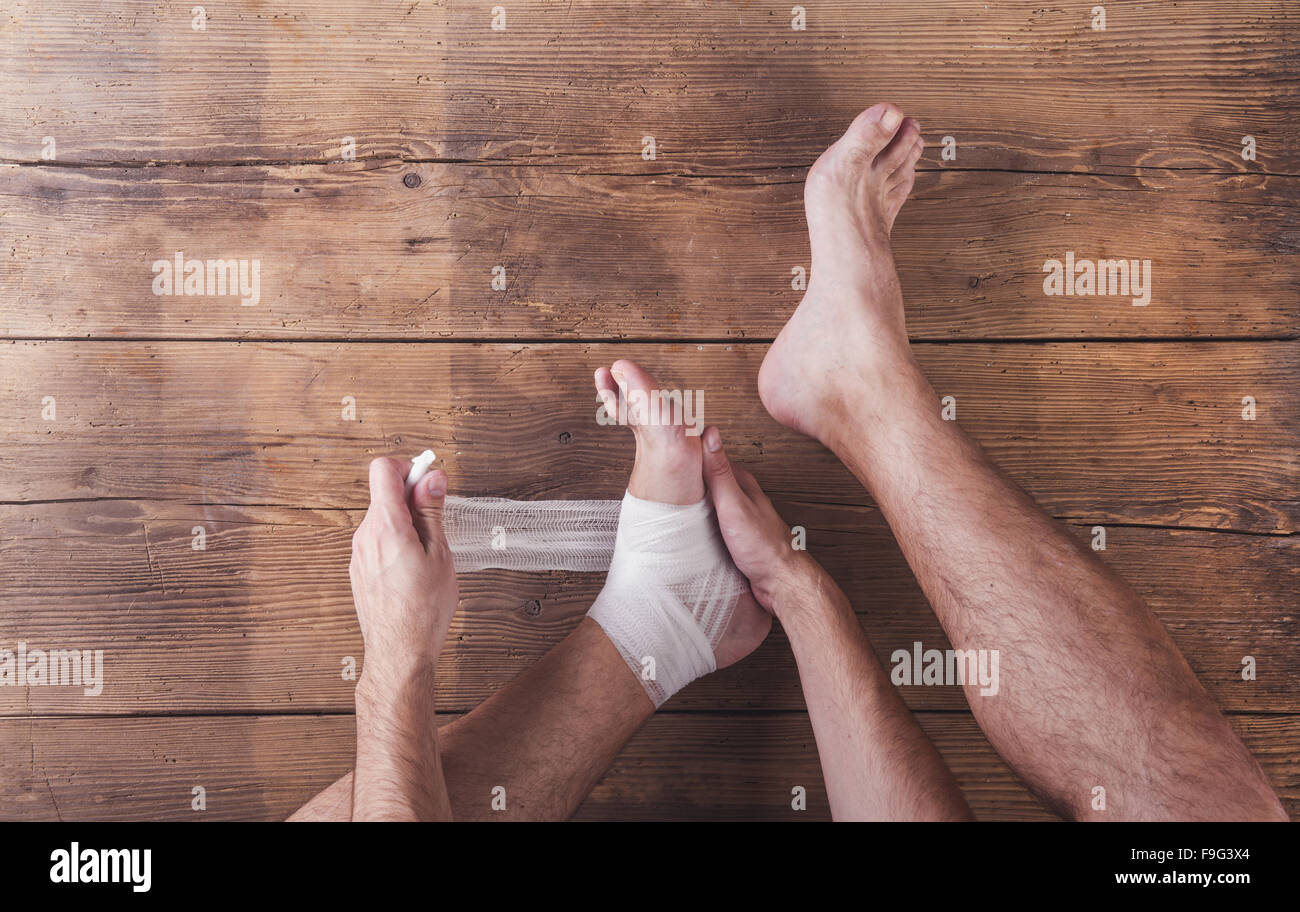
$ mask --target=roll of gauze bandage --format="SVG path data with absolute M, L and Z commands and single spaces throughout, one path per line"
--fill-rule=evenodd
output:
M 415 484 L 427 474 L 437 457 L 432 449 L 424 451 L 412 459 L 412 465 L 405 480 L 405 492 L 408 496 Z

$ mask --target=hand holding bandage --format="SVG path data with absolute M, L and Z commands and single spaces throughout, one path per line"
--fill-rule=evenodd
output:
M 440 471 L 424 477 L 421 484 L 404 488 L 399 461 L 391 459 L 375 459 L 370 466 L 370 507 L 354 535 L 349 574 L 365 647 L 364 678 L 398 679 L 419 665 L 436 663 L 457 605 L 457 584 L 441 522 L 448 477 Z

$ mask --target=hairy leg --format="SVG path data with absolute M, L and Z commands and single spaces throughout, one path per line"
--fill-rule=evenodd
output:
M 814 254 L 809 291 L 767 355 L 759 375 L 760 396 L 776 420 L 819 439 L 837 454 L 874 496 L 954 647 L 1000 651 L 999 693 L 981 697 L 978 685 L 965 688 L 974 714 L 998 752 L 1053 809 L 1080 819 L 1286 818 L 1258 765 L 1215 707 L 1168 635 L 1135 592 L 998 470 L 955 422 L 941 420 L 938 399 L 910 353 L 889 237 L 894 218 L 911 187 L 911 176 L 897 180 L 889 162 L 910 157 L 907 124 L 895 107 L 880 104 L 859 116 L 844 137 L 821 157 L 807 179 L 805 202 Z M 1096 787 L 1105 788 L 1106 811 L 1092 807 Z
M 737 566 L 749 579 L 755 598 L 781 621 L 798 664 L 800 683 L 808 709 L 834 820 L 970 820 L 971 812 L 950 770 L 909 711 L 877 657 L 847 597 L 809 554 L 790 547 L 789 529 L 750 473 L 729 463 L 717 427 L 705 431 L 705 474 L 724 538 Z
M 568 818 L 599 780 L 622 747 L 652 713 L 654 708 L 634 675 L 597 624 L 585 618 L 573 632 L 537 662 L 466 715 L 442 727 L 439 732 L 443 770 L 455 820 L 504 819 L 554 820 Z M 351 772 L 300 808 L 289 820 L 346 820 L 351 818 Z M 492 811 L 493 788 L 505 787 L 505 811 Z

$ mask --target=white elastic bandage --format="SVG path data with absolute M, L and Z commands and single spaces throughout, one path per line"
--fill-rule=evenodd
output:
M 492 568 L 536 572 L 551 570 L 602 572 L 609 568 L 614 549 L 621 505 L 619 501 L 516 501 L 500 498 L 466 498 L 447 496 L 444 503 L 443 526 L 458 574 Z
M 657 707 L 692 680 L 716 669 L 715 650 L 748 583 L 730 560 L 707 498 L 691 505 L 671 505 L 639 499 L 628 493 L 622 501 L 513 501 L 497 498 L 446 498 L 443 522 L 457 572 L 470 572 L 491 567 L 527 571 L 555 570 L 608 571 L 606 583 L 589 612 L 615 645 Z
M 693 680 L 716 669 L 715 650 L 748 583 L 734 565 L 724 544 L 708 499 L 684 506 L 647 501 L 626 493 L 619 518 L 617 539 L 605 586 L 589 612 L 614 643 L 657 707 Z

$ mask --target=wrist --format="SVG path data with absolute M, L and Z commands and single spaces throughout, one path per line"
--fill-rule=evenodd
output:
M 419 697 L 427 693 L 431 695 L 434 685 L 437 659 L 437 655 L 412 658 L 398 662 L 365 663 L 356 688 L 357 710 L 379 708 L 392 705 L 408 697 Z
M 785 626 L 791 618 L 805 614 L 824 606 L 830 593 L 838 592 L 838 588 L 824 568 L 805 552 L 798 552 L 797 556 L 782 571 L 776 583 L 771 588 L 769 609 Z

